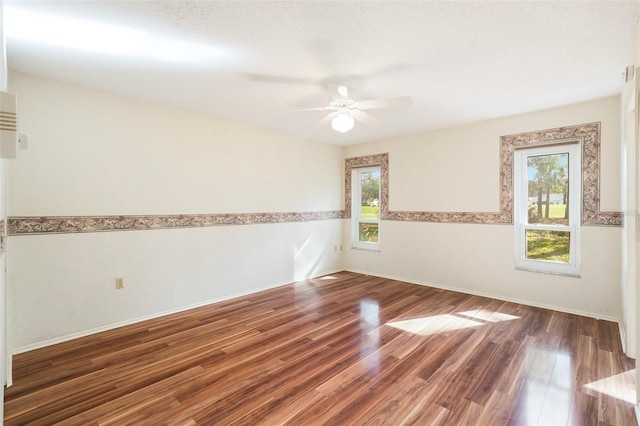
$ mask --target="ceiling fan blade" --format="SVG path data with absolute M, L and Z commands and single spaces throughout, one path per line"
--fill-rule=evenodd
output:
M 334 108 L 328 106 L 325 106 L 321 107 L 317 107 L 298 109 L 287 111 L 290 112 L 301 112 L 316 111 L 320 111 L 333 110 Z
M 313 85 L 319 84 L 319 81 L 311 79 L 300 78 L 283 76 L 263 74 L 251 73 L 245 73 L 241 72 L 237 74 L 247 80 L 264 83 L 273 83 L 290 84 Z
M 371 127 L 378 127 L 382 124 L 381 120 L 366 112 L 357 109 L 353 109 L 349 114 L 355 119 Z
M 360 101 L 359 100 L 358 105 L 360 109 L 372 109 L 394 107 L 409 106 L 413 104 L 412 98 L 408 96 L 403 97 L 381 99 L 377 99 Z
M 318 126 L 323 126 L 329 123 L 337 114 L 336 112 L 332 112 L 324 117 L 324 118 L 317 123 Z
M 327 86 L 329 90 L 330 94 L 334 101 L 339 101 L 337 102 L 348 100 L 348 90 L 346 86 L 329 83 Z

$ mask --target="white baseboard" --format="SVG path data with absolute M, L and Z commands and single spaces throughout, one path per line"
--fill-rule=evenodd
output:
M 620 320 L 619 322 L 618 320 L 618 325 L 623 353 L 628 357 L 634 359 L 636 359 L 636 354 L 634 353 L 628 352 L 627 339 L 626 329 L 625 329 L 623 325 L 622 320 Z
M 14 355 L 42 348 L 75 339 L 160 317 L 173 314 L 227 300 L 290 284 L 293 282 L 283 282 L 254 289 L 250 291 L 242 292 L 219 298 L 212 299 L 152 314 L 69 334 L 12 349 L 7 355 L 7 362 L 8 368 L 6 380 L 9 387 L 12 383 L 12 359 Z M 350 269 L 337 269 L 322 272 L 309 277 L 314 278 L 339 272 L 343 270 L 356 273 L 395 280 L 430 287 L 489 298 L 551 310 L 611 321 L 618 323 L 623 345 L 625 341 L 619 318 L 611 317 L 604 315 L 597 315 L 590 312 L 569 309 L 562 307 L 532 302 L 515 298 L 510 298 L 498 295 L 474 291 L 427 282 L 381 274 L 374 274 L 367 272 Z M 636 415 L 640 415 L 638 406 L 636 408 Z
M 12 358 L 11 353 L 7 354 L 6 366 L 5 377 L 5 386 L 8 387 L 12 386 L 13 382 L 12 377 Z
M 626 341 L 626 333 L 623 326 L 622 321 L 620 320 L 618 325 L 619 331 L 619 335 L 623 352 L 625 355 L 630 356 L 627 354 Z
M 383 278 L 406 282 L 409 283 L 467 294 L 490 298 L 524 305 L 557 311 L 572 314 L 615 322 L 620 325 L 621 319 L 605 315 L 601 315 L 590 312 L 570 309 L 559 306 L 549 305 L 515 298 L 511 298 L 500 295 L 487 293 L 460 288 L 447 286 L 433 283 L 382 274 L 366 272 L 350 269 L 345 269 L 346 271 Z
M 11 349 L 8 354 L 8 364 L 11 365 L 13 356 L 23 353 L 42 348 L 56 344 L 83 337 L 148 320 L 157 318 L 212 304 L 228 300 L 291 284 L 294 282 L 288 281 L 261 287 L 244 292 L 237 293 L 219 298 L 212 299 L 151 314 L 101 326 L 45 340 L 31 344 Z M 309 279 L 340 272 L 344 269 L 335 269 L 315 274 L 306 278 Z M 12 378 L 8 374 L 7 383 Z

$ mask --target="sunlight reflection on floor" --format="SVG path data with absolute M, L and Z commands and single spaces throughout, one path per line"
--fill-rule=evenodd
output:
M 508 321 L 513 320 L 521 318 L 520 317 L 498 312 L 494 312 L 482 309 L 477 310 L 457 313 L 457 315 L 467 316 L 475 319 L 479 319 L 490 322 L 497 322 Z
M 584 388 L 608 395 L 635 405 L 636 400 L 635 381 L 635 368 L 622 373 L 612 376 L 584 385 Z
M 391 322 L 385 324 L 392 327 L 423 336 L 449 331 L 485 325 L 483 323 L 471 320 L 461 318 L 448 314 L 419 318 L 401 321 Z
M 457 313 L 439 315 L 428 317 L 424 317 L 406 320 L 389 322 L 385 324 L 398 329 L 420 335 L 426 336 L 438 333 L 484 325 L 488 322 L 492 323 L 519 319 L 519 317 L 507 314 L 480 309 L 476 310 Z M 462 318 L 456 315 L 468 317 L 473 319 Z M 473 320 L 479 320 L 484 322 L 475 321 Z

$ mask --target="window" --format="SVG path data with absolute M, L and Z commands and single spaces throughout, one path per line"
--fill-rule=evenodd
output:
M 580 143 L 568 144 L 515 150 L 514 159 L 514 211 L 516 268 L 534 271 L 578 276 L 579 269 L 580 171 Z
M 356 168 L 352 169 L 352 247 L 373 250 L 379 250 L 379 233 L 381 201 L 380 192 L 380 179 L 381 169 L 378 165 L 374 167 Z

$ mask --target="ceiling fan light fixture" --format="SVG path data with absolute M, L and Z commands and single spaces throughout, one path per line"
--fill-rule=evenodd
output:
M 340 113 L 332 119 L 331 123 L 334 130 L 339 132 L 344 133 L 350 130 L 354 127 L 355 119 L 347 113 Z

